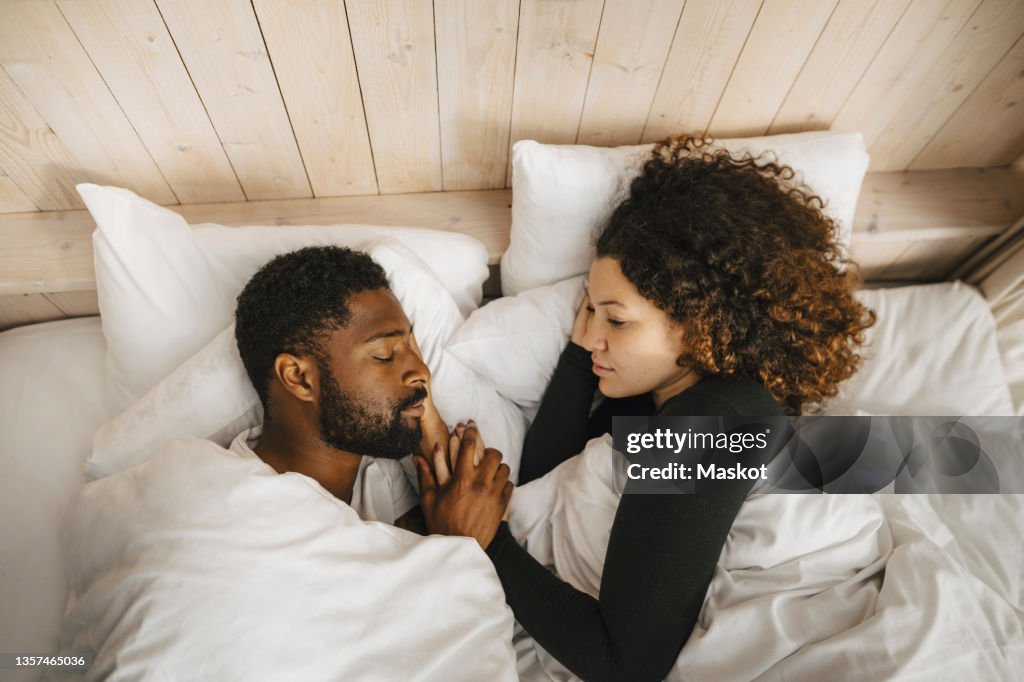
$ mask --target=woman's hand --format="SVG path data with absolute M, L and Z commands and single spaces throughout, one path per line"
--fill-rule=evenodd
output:
M 581 347 L 585 346 L 583 342 L 587 332 L 590 323 L 593 317 L 593 310 L 589 296 L 586 292 L 577 311 L 571 334 L 571 341 Z
M 475 424 L 469 424 L 464 429 L 458 443 L 458 449 L 450 478 L 441 484 L 429 459 L 418 454 L 415 458 L 419 476 L 421 504 L 428 533 L 472 537 L 485 549 L 493 539 L 511 498 L 514 485 L 509 481 L 510 469 L 502 460 L 502 453 L 492 448 L 484 448 Z M 479 450 L 479 465 L 473 465 Z M 434 462 L 439 459 L 435 450 Z

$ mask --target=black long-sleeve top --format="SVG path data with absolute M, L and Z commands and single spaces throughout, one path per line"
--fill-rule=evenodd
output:
M 486 551 L 494 564 L 515 617 L 540 645 L 583 680 L 661 680 L 669 671 L 694 627 L 719 556 L 748 489 L 725 495 L 707 496 L 696 494 L 660 495 L 627 494 L 621 497 L 612 526 L 598 599 L 578 590 L 551 573 L 517 543 L 504 522 Z M 651 395 L 622 399 L 607 399 L 589 416 L 597 384 L 589 352 L 572 342 L 564 350 L 526 440 L 521 463 L 520 484 L 538 478 L 581 451 L 589 438 L 611 431 L 612 415 L 703 416 L 780 416 L 784 413 L 764 387 L 750 379 L 709 377 L 673 397 L 655 411 Z

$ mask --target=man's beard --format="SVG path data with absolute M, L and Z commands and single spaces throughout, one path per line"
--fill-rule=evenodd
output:
M 413 389 L 407 397 L 401 400 L 376 402 L 358 401 L 340 390 L 335 378 L 328 368 L 321 366 L 320 427 L 322 441 L 331 447 L 353 453 L 377 458 L 398 459 L 410 454 L 418 447 L 421 437 L 421 431 L 418 418 L 411 427 L 400 412 L 426 399 L 428 393 L 424 387 Z

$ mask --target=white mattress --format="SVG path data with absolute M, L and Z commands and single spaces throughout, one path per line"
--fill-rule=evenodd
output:
M 0 333 L 0 375 L 3 383 L 0 392 L 0 539 L 0 652 L 56 653 L 60 624 L 67 595 L 58 540 L 58 527 L 72 493 L 85 481 L 82 469 L 95 429 L 109 419 L 103 400 L 103 374 L 105 346 L 98 317 L 44 323 Z M 4 680 L 36 680 L 39 672 L 3 670 Z

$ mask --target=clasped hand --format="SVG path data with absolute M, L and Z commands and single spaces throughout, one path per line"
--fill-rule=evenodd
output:
M 432 462 L 419 453 L 415 458 L 419 477 L 421 505 L 428 533 L 472 537 L 485 549 L 493 539 L 511 498 L 513 484 L 509 481 L 510 469 L 502 461 L 502 455 L 498 450 L 485 447 L 476 425 L 471 421 L 468 426 L 456 428 L 450 438 L 449 449 L 451 465 L 439 441 L 434 444 Z

